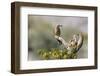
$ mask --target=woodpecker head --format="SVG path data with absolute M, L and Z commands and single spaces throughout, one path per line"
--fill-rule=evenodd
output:
M 59 25 L 56 26 L 61 27 L 63 26 L 59 24 Z

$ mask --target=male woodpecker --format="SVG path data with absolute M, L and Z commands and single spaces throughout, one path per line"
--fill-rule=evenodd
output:
M 60 37 L 61 33 L 60 27 L 62 27 L 62 25 L 57 25 L 54 30 L 54 34 L 59 37 Z M 58 42 L 61 46 L 62 42 L 61 41 L 57 39 Z

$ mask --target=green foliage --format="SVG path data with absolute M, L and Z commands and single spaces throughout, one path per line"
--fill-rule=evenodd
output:
M 38 54 L 40 57 L 40 58 L 48 60 L 51 59 L 76 59 L 77 58 L 77 54 L 73 52 L 70 54 L 67 53 L 69 52 L 65 49 L 61 50 L 57 48 L 53 48 L 49 50 L 45 49 L 40 49 L 38 50 Z

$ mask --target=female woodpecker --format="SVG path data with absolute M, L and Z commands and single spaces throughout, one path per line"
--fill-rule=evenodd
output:
M 54 30 L 54 32 L 55 36 L 56 36 L 60 37 L 61 33 L 60 27 L 62 27 L 62 25 L 57 25 Z M 62 42 L 61 41 L 57 39 L 58 42 L 61 46 Z

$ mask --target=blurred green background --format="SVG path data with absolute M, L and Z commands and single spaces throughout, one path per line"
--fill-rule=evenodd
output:
M 79 52 L 78 53 L 78 58 L 87 58 L 88 56 L 88 47 L 87 49 L 88 45 L 88 19 L 87 17 L 83 17 L 67 16 L 52 16 L 36 15 L 28 15 L 28 60 L 39 60 L 41 59 L 37 53 L 38 50 L 41 49 L 46 49 L 50 50 L 52 48 L 57 48 L 61 49 L 65 47 L 61 46 L 59 46 L 59 45 L 54 37 L 54 27 L 59 24 L 60 24 L 64 27 L 61 28 L 61 35 L 67 42 L 71 39 L 74 34 L 79 34 L 77 33 L 83 32 L 84 38 L 83 45 Z

